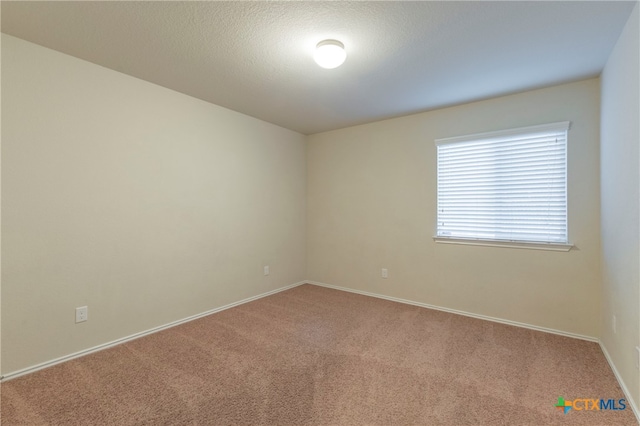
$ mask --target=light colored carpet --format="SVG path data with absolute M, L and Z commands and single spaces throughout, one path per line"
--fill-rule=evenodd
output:
M 7 382 L 2 385 L 2 425 L 301 425 L 306 424 L 341 425 L 636 425 L 632 411 L 562 411 L 555 408 L 559 395 L 568 400 L 579 398 L 625 398 L 597 344 L 310 285 L 305 285 Z

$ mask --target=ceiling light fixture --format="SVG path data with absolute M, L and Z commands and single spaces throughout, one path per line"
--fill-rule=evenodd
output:
M 346 53 L 342 42 L 335 40 L 325 40 L 317 43 L 314 59 L 318 65 L 324 68 L 329 69 L 335 68 L 341 65 L 346 60 Z

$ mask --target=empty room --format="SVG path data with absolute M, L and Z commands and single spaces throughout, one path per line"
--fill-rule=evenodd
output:
M 0 424 L 13 425 L 637 425 L 640 418 L 640 8 L 638 1 L 235 1 L 231 2 L 167 1 L 1 1 L 1 175 Z

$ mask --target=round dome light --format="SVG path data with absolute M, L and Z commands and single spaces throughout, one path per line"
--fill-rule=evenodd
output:
M 335 40 L 325 40 L 317 43 L 314 59 L 318 65 L 324 68 L 329 69 L 335 68 L 341 65 L 346 60 L 346 53 L 344 49 L 344 45 L 339 41 Z

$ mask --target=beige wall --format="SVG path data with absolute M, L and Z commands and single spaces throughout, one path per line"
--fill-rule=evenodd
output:
M 639 23 L 640 7 L 637 3 L 633 12 L 609 58 L 601 78 L 602 107 L 601 144 L 602 241 L 603 307 L 601 340 L 637 405 L 640 404 L 640 373 L 635 365 L 637 354 L 634 347 L 640 345 L 640 281 L 639 272 L 640 258 L 639 207 L 640 185 L 639 149 L 640 143 L 640 84 L 640 41 Z M 613 331 L 612 318 L 615 314 L 617 333 Z
M 308 279 L 315 281 L 548 328 L 594 337 L 599 335 L 600 304 L 599 187 L 599 79 L 583 81 L 314 135 L 308 138 L 307 156 L 308 182 L 307 225 Z M 558 252 L 442 244 L 434 243 L 436 215 L 436 150 L 433 139 L 555 122 L 571 120 L 568 147 L 568 189 L 569 235 L 576 248 L 569 252 Z M 389 268 L 389 279 L 381 279 L 381 268 Z
M 304 280 L 305 276 L 306 185 L 305 140 L 302 135 L 3 34 L 2 39 L 2 102 L 11 108 L 2 108 L 2 373 L 7 373 Z M 74 324 L 75 306 L 89 306 L 89 322 Z M 270 264 L 271 274 L 264 278 L 262 268 Z

